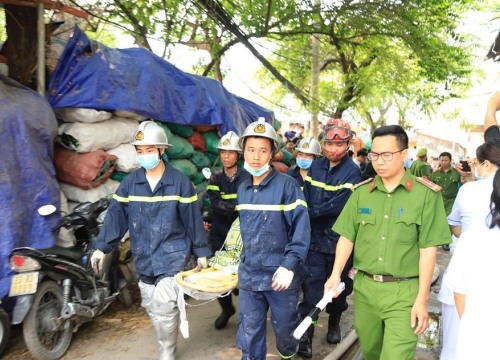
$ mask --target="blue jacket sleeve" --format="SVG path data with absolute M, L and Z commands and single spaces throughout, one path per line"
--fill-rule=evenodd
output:
M 235 205 L 229 202 L 225 201 L 221 198 L 221 192 L 220 183 L 222 174 L 218 173 L 212 176 L 209 181 L 209 185 L 207 187 L 207 195 L 211 202 L 214 213 L 219 216 L 224 217 L 232 217 L 235 211 Z
M 187 236 L 191 242 L 193 251 L 194 254 L 199 257 L 203 257 L 210 256 L 212 253 L 208 247 L 206 234 L 204 228 L 196 193 L 194 188 L 190 181 L 187 178 L 182 181 L 180 192 L 181 191 L 180 196 L 185 199 L 191 199 L 187 202 L 181 202 L 179 205 L 179 211 L 180 219 L 186 231 Z
M 128 190 L 127 186 L 129 182 L 125 179 L 118 188 L 111 201 L 106 214 L 103 225 L 98 235 L 95 247 L 105 253 L 111 251 L 112 245 L 120 241 L 128 230 L 128 211 L 127 202 L 122 200 L 128 198 Z
M 293 209 L 284 212 L 286 221 L 289 241 L 285 248 L 284 257 L 280 265 L 296 273 L 300 264 L 304 264 L 308 253 L 310 242 L 311 231 L 310 222 L 304 195 L 302 191 L 295 180 L 290 179 L 290 183 L 286 188 L 283 203 L 288 205 Z

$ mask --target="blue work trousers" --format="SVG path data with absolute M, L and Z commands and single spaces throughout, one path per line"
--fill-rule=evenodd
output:
M 266 333 L 267 313 L 269 308 L 271 308 L 271 323 L 275 332 L 277 350 L 282 358 L 290 358 L 298 351 L 298 340 L 294 339 L 293 332 L 299 323 L 298 302 L 299 288 L 282 291 L 251 291 L 240 289 L 239 294 L 240 311 L 239 320 L 239 325 L 237 335 L 237 345 L 242 351 L 242 360 L 265 360 L 267 351 L 266 342 Z
M 305 318 L 322 298 L 324 294 L 324 285 L 327 279 L 330 275 L 332 271 L 334 262 L 334 254 L 325 253 L 309 250 L 306 264 L 307 266 L 307 275 L 302 285 L 303 293 L 303 300 L 299 306 L 301 318 Z M 353 281 L 347 276 L 352 264 L 351 258 L 346 265 L 342 274 L 341 279 L 345 284 L 345 290 L 339 296 L 326 306 L 326 312 L 329 314 L 340 314 L 348 308 L 347 296 L 351 294 L 353 289 Z

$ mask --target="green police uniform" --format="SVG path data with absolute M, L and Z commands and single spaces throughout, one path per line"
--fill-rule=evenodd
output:
M 429 166 L 422 160 L 421 159 L 417 159 L 417 160 L 413 162 L 410 168 L 410 170 L 411 174 L 417 177 L 421 177 L 425 176 L 425 177 L 429 178 L 431 173 Z
M 442 187 L 442 195 L 445 207 L 446 215 L 450 214 L 456 197 L 460 186 L 460 175 L 456 169 L 450 168 L 447 172 L 442 169 L 433 173 L 430 178 L 431 181 Z
M 420 249 L 450 243 L 450 233 L 447 223 L 441 194 L 418 182 L 407 170 L 399 185 L 389 194 L 379 176 L 372 181 L 357 188 L 351 196 L 332 229 L 354 243 L 354 267 L 359 270 L 355 277 L 354 283 L 355 327 L 359 336 L 361 349 L 366 360 L 379 359 L 413 359 L 417 341 L 417 337 L 410 325 L 411 310 L 418 292 L 418 284 Z M 365 274 L 388 275 L 401 279 L 393 282 L 378 282 Z

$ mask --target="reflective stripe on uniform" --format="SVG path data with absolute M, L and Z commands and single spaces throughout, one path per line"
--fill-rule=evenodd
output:
M 237 194 L 236 193 L 234 194 L 221 194 L 221 198 L 225 200 L 230 199 L 235 199 L 237 198 Z
M 220 187 L 217 185 L 209 185 L 207 186 L 207 190 L 209 190 L 216 191 L 221 193 L 221 198 L 224 200 L 232 199 L 236 199 L 237 198 L 237 194 L 236 193 L 232 194 L 225 194 L 224 192 L 220 192 Z
M 347 183 L 335 186 L 333 185 L 328 185 L 325 183 L 314 180 L 308 175 L 307 177 L 306 175 L 305 181 L 307 181 L 313 186 L 321 188 L 325 190 L 326 191 L 337 191 L 347 188 L 345 189 L 350 189 L 352 190 L 355 184 Z
M 304 200 L 298 199 L 294 203 L 288 204 L 270 205 L 260 204 L 240 204 L 235 207 L 237 211 L 245 210 L 268 211 L 289 211 L 294 210 L 297 206 L 301 205 L 307 208 L 307 204 Z
M 115 194 L 114 193 L 113 198 L 118 201 L 123 203 L 134 202 L 160 202 L 173 201 L 177 201 L 181 203 L 192 203 L 197 201 L 197 195 L 193 195 L 192 197 L 186 198 L 177 195 L 163 196 L 154 196 L 150 197 L 146 196 L 136 196 L 122 197 Z

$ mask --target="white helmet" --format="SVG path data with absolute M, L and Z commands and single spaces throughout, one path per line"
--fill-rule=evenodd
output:
M 235 132 L 231 131 L 230 131 L 223 136 L 222 136 L 219 142 L 218 141 L 217 149 L 222 150 L 226 150 L 233 151 L 242 152 L 242 150 L 239 144 L 240 139 Z
M 131 143 L 131 145 L 154 145 L 159 148 L 167 148 L 172 146 L 168 141 L 167 136 L 164 130 L 157 124 L 153 121 L 144 121 L 140 123 L 139 127 L 134 136 L 134 139 Z
M 243 134 L 240 138 L 239 143 L 240 147 L 243 148 L 244 139 L 247 137 L 262 137 L 270 139 L 273 141 L 274 147 L 276 150 L 280 148 L 277 141 L 277 135 L 274 129 L 270 124 L 265 122 L 265 117 L 259 117 L 258 121 L 252 123 L 248 125 Z
M 302 153 L 315 155 L 316 156 L 321 156 L 321 148 L 320 144 L 314 137 L 310 136 L 301 140 L 296 148 L 296 150 Z

